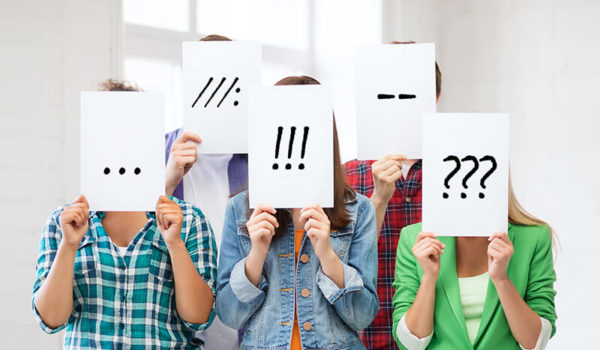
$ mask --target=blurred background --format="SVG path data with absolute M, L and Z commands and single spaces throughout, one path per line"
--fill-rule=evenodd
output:
M 561 241 L 556 258 L 558 330 L 547 349 L 592 348 L 600 325 L 600 275 L 598 271 L 600 238 L 600 136 L 600 24 L 600 2 L 593 0 L 457 0 L 451 1 L 397 0 L 0 0 L 0 246 L 0 349 L 60 349 L 63 334 L 47 336 L 36 326 L 31 308 L 31 293 L 40 232 L 50 212 L 79 194 L 79 91 L 96 89 L 99 82 L 111 77 L 129 79 L 148 91 L 163 91 L 167 98 L 167 130 L 182 126 L 181 94 L 181 42 L 216 33 L 238 40 L 255 40 L 264 43 L 263 84 L 270 85 L 290 74 L 310 74 L 334 89 L 334 103 L 344 161 L 355 157 L 356 132 L 353 99 L 353 49 L 356 44 L 411 40 L 436 43 L 437 60 L 444 76 L 438 112 L 509 112 L 511 117 L 511 168 L 514 187 L 525 208 L 553 225 Z

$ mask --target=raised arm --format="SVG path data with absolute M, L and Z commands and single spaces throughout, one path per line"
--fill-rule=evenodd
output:
M 74 263 L 78 248 L 81 240 L 88 230 L 88 203 L 84 196 L 80 195 L 74 202 L 64 208 L 59 217 L 60 227 L 52 220 L 45 227 L 41 245 L 41 250 L 38 265 L 38 279 L 34 287 L 34 306 L 43 323 L 45 330 L 51 332 L 56 331 L 68 321 L 73 312 L 73 295 Z M 62 238 L 58 232 L 62 230 Z
M 205 324 L 210 322 L 214 303 L 214 295 L 210 286 L 199 273 L 181 234 L 183 219 L 183 215 L 180 205 L 161 195 L 158 201 L 156 209 L 157 226 L 168 248 L 174 275 L 175 287 L 175 299 L 177 311 L 180 317 L 185 321 L 192 324 Z M 198 249 L 213 250 L 212 242 L 208 242 L 207 247 L 197 247 L 197 240 L 190 250 L 197 259 Z M 208 252 L 209 268 L 216 269 L 216 254 Z M 192 235 L 203 234 L 192 227 Z
M 382 227 L 388 203 L 393 196 L 395 189 L 395 182 L 403 176 L 401 170 L 402 166 L 401 161 L 406 159 L 406 157 L 402 155 L 388 155 L 377 161 L 372 164 L 372 170 L 374 185 L 373 193 L 370 198 L 375 210 L 377 232 L 379 237 Z

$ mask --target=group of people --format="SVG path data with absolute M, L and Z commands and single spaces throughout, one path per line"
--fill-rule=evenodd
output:
M 159 198 L 154 212 L 91 212 L 84 194 L 52 213 L 42 232 L 32 306 L 42 330 L 52 334 L 66 328 L 64 348 L 151 349 L 475 349 L 543 349 L 555 331 L 554 283 L 556 278 L 553 266 L 551 226 L 523 210 L 509 184 L 508 232 L 496 232 L 487 237 L 437 237 L 435 233 L 420 230 L 422 161 L 394 154 L 372 161 L 341 162 L 336 128 L 334 123 L 334 207 L 325 209 L 316 204 L 301 208 L 274 208 L 267 203 L 248 208 L 248 159 L 246 154 L 197 154 L 197 145 L 202 142 L 201 135 L 179 129 L 166 135 L 166 195 Z M 111 79 L 102 85 L 104 91 L 137 91 L 138 87 Z M 276 85 L 320 84 L 308 76 L 290 76 L 279 81 Z M 441 73 L 436 63 L 436 89 L 438 100 L 441 92 Z M 230 40 L 224 36 L 210 35 L 202 41 Z

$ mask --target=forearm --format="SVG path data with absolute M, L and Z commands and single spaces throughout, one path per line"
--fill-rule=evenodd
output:
M 169 197 L 171 197 L 176 189 L 178 184 L 177 183 L 173 184 L 172 181 L 167 181 L 166 185 L 165 186 L 165 195 Z
M 378 238 L 380 236 L 388 204 L 389 200 L 380 199 L 374 192 L 370 199 L 374 207 L 375 211 L 376 220 L 377 234 Z
M 214 303 L 214 296 L 210 287 L 198 272 L 183 242 L 182 241 L 168 247 L 171 259 L 175 283 L 175 299 L 177 310 L 181 318 L 190 323 L 198 324 L 207 323 Z
M 258 287 L 259 285 L 265 258 L 267 253 L 265 252 L 260 252 L 254 249 L 251 249 L 246 259 L 245 266 L 245 272 L 248 279 L 254 286 Z
M 436 280 L 425 276 L 423 276 L 413 304 L 408 310 L 405 317 L 406 325 L 412 334 L 419 338 L 423 338 L 429 335 L 433 332 L 433 320 L 435 305 L 435 290 Z
M 339 289 L 344 288 L 344 272 L 342 264 L 340 260 L 337 256 L 332 250 L 330 255 L 320 260 L 323 273 L 328 277 L 336 284 Z
M 511 332 L 519 344 L 525 348 L 530 349 L 535 347 L 541 330 L 541 321 L 539 315 L 532 310 L 525 302 L 519 294 L 516 288 L 509 278 L 499 281 L 493 281 L 506 316 Z
M 73 290 L 74 268 L 74 262 L 77 251 L 77 247 L 71 247 L 61 242 L 56 255 L 46 279 L 36 294 L 34 300 L 35 306 L 39 314 L 46 325 L 52 328 L 56 328 L 67 322 L 73 311 Z

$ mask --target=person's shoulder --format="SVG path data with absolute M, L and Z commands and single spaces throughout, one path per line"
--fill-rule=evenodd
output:
M 422 230 L 422 226 L 421 221 L 417 223 L 405 226 L 401 231 L 401 237 L 403 240 L 407 240 L 411 242 L 415 242 L 418 235 Z
M 346 172 L 362 172 L 370 170 L 371 166 L 371 164 L 375 161 L 367 160 L 362 160 L 354 159 L 344 163 L 344 165 Z
M 513 240 L 514 240 L 513 244 L 519 244 L 521 245 L 526 244 L 539 245 L 552 244 L 552 235 L 549 226 L 545 225 L 527 225 L 509 224 L 509 228 L 512 232 Z

